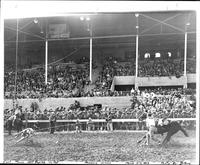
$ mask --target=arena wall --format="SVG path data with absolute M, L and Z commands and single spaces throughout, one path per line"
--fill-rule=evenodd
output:
M 187 83 L 196 83 L 196 74 L 187 74 Z
M 81 106 L 85 106 L 97 104 L 102 104 L 102 106 L 116 107 L 119 108 L 126 107 L 130 107 L 131 103 L 130 101 L 131 97 L 127 96 L 128 97 L 121 96 L 123 97 L 91 97 L 73 98 L 49 98 L 43 99 L 40 101 L 37 99 L 18 99 L 18 105 L 23 107 L 24 108 L 30 108 L 30 106 L 32 102 L 36 102 L 39 106 L 40 109 L 43 110 L 46 108 L 48 109 L 52 108 L 53 110 L 58 107 L 62 106 L 67 108 L 72 104 L 76 101 L 75 100 L 79 101 Z M 4 109 L 12 109 L 13 107 L 13 101 L 10 99 L 5 99 L 4 102 Z
M 114 77 L 115 81 L 115 85 L 130 85 L 135 84 L 135 76 L 116 76 Z
M 132 85 L 137 83 L 139 87 L 140 86 L 174 86 L 183 86 L 189 82 L 190 83 L 195 83 L 196 81 L 196 74 L 190 74 L 186 76 L 188 77 L 181 76 L 180 78 L 176 78 L 175 76 L 167 77 L 138 77 L 136 81 L 135 76 L 115 76 L 115 82 L 114 80 L 115 85 Z
M 174 76 L 170 77 L 171 78 L 167 77 L 138 77 L 137 80 L 138 86 L 179 86 L 187 84 L 187 77 L 183 76 L 179 77 L 181 78 L 177 78 Z

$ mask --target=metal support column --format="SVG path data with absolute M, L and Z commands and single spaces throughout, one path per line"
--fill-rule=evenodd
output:
M 185 82 L 186 80 L 184 87 L 185 88 L 187 88 L 187 79 L 186 75 L 187 71 L 187 31 L 185 34 L 185 39 L 184 52 L 184 72 Z
M 186 71 L 187 67 L 186 69 L 187 63 L 187 31 L 185 34 L 185 39 L 184 52 L 184 76 L 186 76 Z
M 89 24 L 90 38 L 90 76 L 89 74 L 90 78 L 90 83 L 92 83 L 92 34 L 93 36 L 92 31 L 92 23 L 90 20 Z
M 19 20 L 17 19 L 16 35 L 16 53 L 15 51 L 16 58 L 16 62 L 15 60 L 16 65 L 15 74 L 15 96 L 14 94 L 16 100 L 17 98 L 17 77 L 18 63 L 18 34 L 19 24 Z
M 139 88 L 138 87 L 137 76 L 138 78 L 138 34 L 136 37 L 136 62 L 135 75 L 135 89 Z
M 46 38 L 45 43 L 45 85 L 47 85 L 47 81 L 48 71 L 48 41 Z
M 90 81 L 92 84 L 92 38 L 90 38 Z
M 136 37 L 136 77 L 138 77 L 138 34 Z

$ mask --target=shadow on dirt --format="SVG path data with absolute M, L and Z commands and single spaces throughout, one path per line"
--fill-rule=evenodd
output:
M 14 145 L 19 147 L 20 146 L 34 147 L 36 147 L 41 148 L 45 146 L 42 146 L 42 144 L 38 142 L 31 140 L 18 144 Z

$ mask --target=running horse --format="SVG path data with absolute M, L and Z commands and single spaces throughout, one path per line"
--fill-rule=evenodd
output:
M 159 134 L 164 135 L 162 134 L 167 133 L 166 137 L 165 138 L 162 143 L 162 145 L 164 145 L 170 141 L 171 137 L 179 131 L 180 131 L 187 137 L 189 137 L 188 133 L 185 130 L 181 125 L 179 122 L 175 121 L 168 121 L 170 122 L 166 125 L 162 125 L 164 126 L 158 125 L 156 123 L 156 126 L 157 130 L 153 133 L 155 134 Z M 145 112 L 139 119 L 139 120 L 143 120 L 142 121 L 146 119 L 147 118 L 147 114 Z M 140 139 L 137 143 L 139 144 L 140 143 L 144 140 L 143 139 L 147 139 L 148 134 L 147 136 L 147 134 L 143 136 L 142 139 Z

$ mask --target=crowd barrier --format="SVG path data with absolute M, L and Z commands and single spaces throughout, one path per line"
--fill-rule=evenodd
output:
M 112 119 L 112 122 L 139 122 L 139 120 L 137 119 Z M 169 118 L 169 120 L 174 121 L 194 121 L 197 119 L 195 118 Z M 48 120 L 29 120 L 26 122 L 30 123 L 34 123 L 38 122 L 45 123 L 50 121 Z M 78 120 L 74 119 L 76 120 L 58 120 L 55 122 L 75 122 Z M 104 119 L 93 119 L 92 122 L 106 122 L 106 120 Z M 79 122 L 88 122 L 88 119 L 80 119 Z
M 71 104 L 74 104 L 75 100 L 79 101 L 81 107 L 91 106 L 95 104 L 102 104 L 103 108 L 104 107 L 106 106 L 120 109 L 121 108 L 130 108 L 132 96 L 115 96 L 111 97 L 88 97 L 70 98 L 46 98 L 41 100 L 37 99 L 18 99 L 17 101 L 18 105 L 23 107 L 23 109 L 28 108 L 26 109 L 30 109 L 31 104 L 34 102 L 38 104 L 40 110 L 42 111 L 46 109 L 50 109 L 54 110 L 57 108 L 62 106 L 66 108 L 67 109 L 69 108 Z M 9 110 L 13 108 L 13 100 L 9 99 L 5 99 L 4 102 L 4 109 L 9 109 Z
M 146 130 L 146 123 L 144 122 L 142 122 L 137 119 L 113 119 L 112 122 L 113 124 L 112 129 L 115 130 Z M 56 125 L 56 131 L 74 131 L 76 128 L 76 121 L 78 120 L 57 120 Z M 34 124 L 37 123 L 39 124 L 39 130 L 43 132 L 49 131 L 49 120 L 27 120 L 29 121 L 24 121 L 24 125 L 26 122 L 26 126 L 29 127 L 33 127 Z M 170 120 L 175 121 L 183 121 L 182 123 L 185 128 L 193 130 L 195 129 L 196 122 L 196 118 L 170 118 Z M 90 127 L 89 130 L 107 130 L 107 123 L 105 119 L 93 119 L 92 121 L 92 125 L 90 125 L 91 129 Z M 80 119 L 81 130 L 88 130 L 88 123 L 88 119 Z
M 21 107 L 30 109 L 31 104 L 34 102 L 38 103 L 39 109 L 43 111 L 46 107 L 49 111 L 49 109 L 53 109 L 54 110 L 58 107 L 64 106 L 67 110 L 71 104 L 74 104 L 75 100 L 79 101 L 80 102 L 80 106 L 84 107 L 89 106 L 96 104 L 102 104 L 102 106 L 106 106 L 119 108 L 126 107 L 130 107 L 131 105 L 130 99 L 132 98 L 131 96 L 123 97 L 125 96 L 121 96 L 117 97 L 88 97 L 70 98 L 50 98 L 42 99 L 41 101 L 37 99 L 18 99 L 17 101 L 19 106 L 23 106 Z M 5 99 L 4 102 L 4 109 L 12 109 L 13 107 L 13 100 L 9 99 Z

